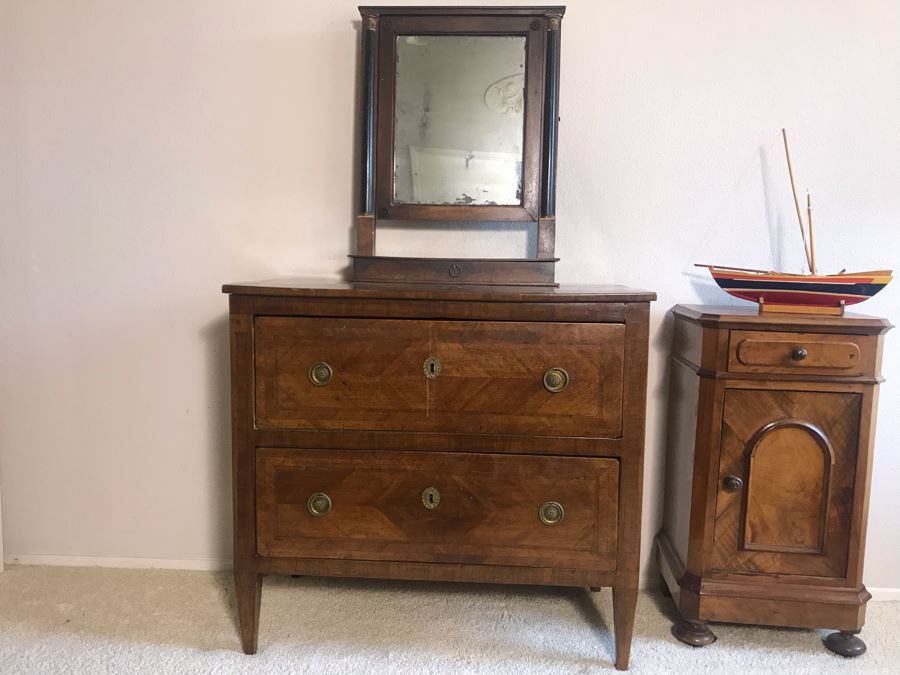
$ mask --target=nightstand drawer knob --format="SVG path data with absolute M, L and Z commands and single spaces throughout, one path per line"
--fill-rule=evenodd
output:
M 549 369 L 544 373 L 543 380 L 544 387 L 551 393 L 557 393 L 562 391 L 569 385 L 569 377 L 567 371 L 562 368 L 555 367 Z
M 428 487 L 423 492 L 421 498 L 422 502 L 426 509 L 433 510 L 439 505 L 441 496 L 437 488 L 433 487 Z
M 544 524 L 550 526 L 557 524 L 563 520 L 565 513 L 563 506 L 559 503 L 554 501 L 548 501 L 541 505 L 538 513 L 540 521 Z
M 318 362 L 309 367 L 308 374 L 308 380 L 315 386 L 325 386 L 331 382 L 333 375 L 333 370 L 329 364 L 324 362 Z
M 797 361 L 802 361 L 808 356 L 808 352 L 805 348 L 801 346 L 796 346 L 792 351 L 791 356 L 792 360 Z
M 727 492 L 735 492 L 741 489 L 743 485 L 743 482 L 741 478 L 735 475 L 729 475 L 724 478 L 722 485 L 723 489 Z
M 329 513 L 332 507 L 332 503 L 330 498 L 327 494 L 320 492 L 316 492 L 309 497 L 308 502 L 308 509 L 311 515 L 318 517 L 322 517 Z

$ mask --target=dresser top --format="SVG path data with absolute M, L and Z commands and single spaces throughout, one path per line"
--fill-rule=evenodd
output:
M 894 326 L 886 319 L 848 312 L 841 316 L 834 316 L 810 314 L 774 313 L 760 313 L 757 306 L 676 305 L 671 311 L 677 317 L 703 326 L 728 329 L 771 330 L 802 332 L 818 332 L 864 334 L 883 334 Z
M 225 284 L 221 290 L 226 294 L 290 297 L 310 297 L 394 299 L 445 300 L 513 302 L 647 302 L 655 300 L 657 295 L 653 292 L 614 285 L 579 285 L 555 287 L 452 285 L 390 283 L 347 283 L 318 279 L 287 277 L 262 281 Z

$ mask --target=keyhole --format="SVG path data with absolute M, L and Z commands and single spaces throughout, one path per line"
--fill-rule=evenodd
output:
M 422 504 L 429 510 L 433 510 L 439 505 L 441 498 L 439 491 L 433 487 L 429 487 L 424 490 L 421 497 Z
M 426 359 L 423 364 L 423 372 L 426 377 L 430 379 L 433 379 L 437 377 L 441 374 L 442 366 L 440 360 L 436 357 L 433 356 Z

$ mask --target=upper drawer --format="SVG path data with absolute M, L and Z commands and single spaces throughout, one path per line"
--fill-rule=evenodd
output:
M 257 317 L 255 327 L 256 425 L 264 428 L 443 431 L 474 433 L 507 433 L 619 437 L 621 431 L 624 336 L 623 324 L 584 324 Z M 310 369 L 316 364 L 327 364 L 318 374 Z M 561 391 L 551 391 L 554 384 L 564 385 Z
M 851 377 L 875 373 L 876 338 L 872 336 L 771 332 L 767 331 L 732 331 L 730 337 L 728 370 L 732 372 L 765 373 L 823 374 Z

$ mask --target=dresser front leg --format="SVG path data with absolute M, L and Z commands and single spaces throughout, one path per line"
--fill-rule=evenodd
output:
M 638 590 L 634 588 L 622 588 L 613 586 L 613 606 L 616 653 L 615 666 L 617 670 L 628 670 L 635 616 Z
M 235 587 L 242 648 L 245 654 L 255 654 L 257 650 L 258 631 L 262 581 L 262 575 L 252 572 L 241 572 L 235 571 Z

